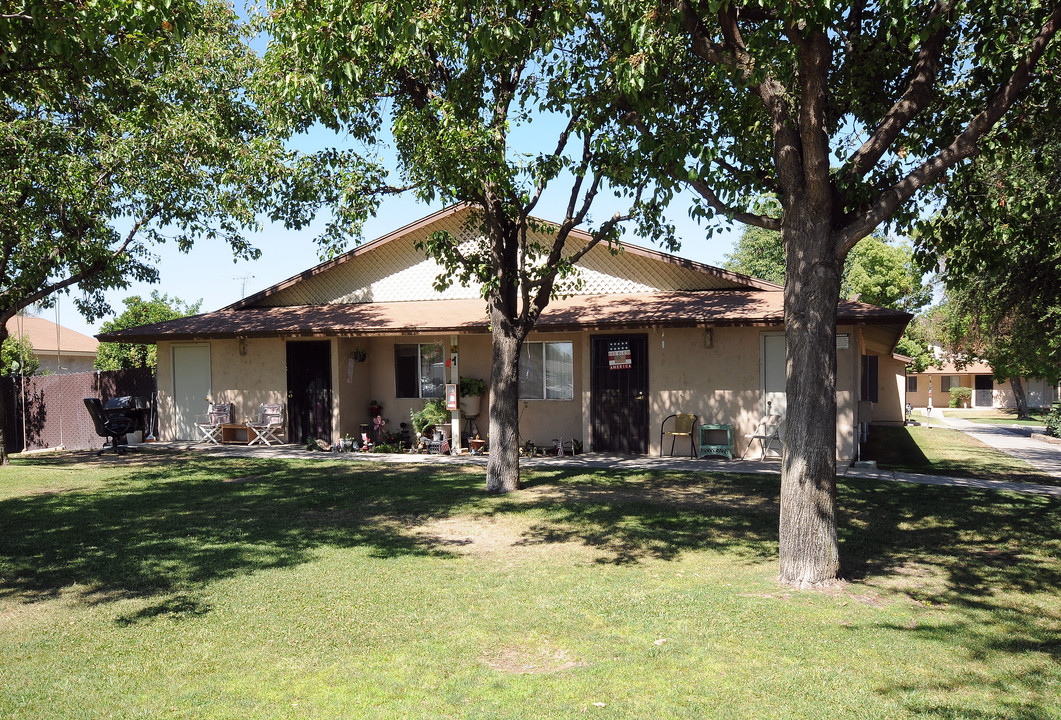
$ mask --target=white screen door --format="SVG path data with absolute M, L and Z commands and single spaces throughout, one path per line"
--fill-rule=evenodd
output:
M 172 346 L 173 388 L 173 424 L 174 440 L 198 440 L 195 424 L 196 415 L 207 413 L 207 399 L 211 392 L 210 349 L 209 344 L 182 344 Z

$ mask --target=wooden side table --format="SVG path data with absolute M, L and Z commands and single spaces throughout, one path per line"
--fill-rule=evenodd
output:
M 250 441 L 250 430 L 245 424 L 229 423 L 221 425 L 221 443 L 226 444 L 238 444 L 247 445 Z
M 702 458 L 708 455 L 723 455 L 732 460 L 733 456 L 733 426 L 729 424 L 700 424 L 699 429 L 699 448 L 697 457 Z M 723 431 L 726 435 L 726 443 L 710 442 L 712 432 L 719 436 Z M 716 441 L 722 438 L 716 436 Z

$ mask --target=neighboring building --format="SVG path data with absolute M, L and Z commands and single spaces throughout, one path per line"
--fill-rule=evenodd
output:
M 952 362 L 945 363 L 942 368 L 930 367 L 923 373 L 909 373 L 907 379 L 907 402 L 916 407 L 927 407 L 930 391 L 933 407 L 948 407 L 950 400 L 950 388 L 955 387 L 966 387 L 972 389 L 971 407 L 982 408 L 1016 408 L 1016 402 L 1009 379 L 995 382 L 992 368 L 985 363 L 977 361 L 958 369 Z M 1029 407 L 1049 407 L 1056 398 L 1055 389 L 1050 382 L 1041 378 L 1023 378 L 1022 383 Z
M 369 402 L 379 400 L 391 429 L 461 376 L 489 378 L 492 345 L 486 308 L 477 288 L 453 286 L 441 293 L 432 288 L 440 267 L 413 248 L 416 241 L 444 229 L 470 244 L 478 241 L 464 205 L 434 214 L 216 312 L 102 334 L 101 341 L 158 342 L 158 378 L 161 439 L 195 439 L 194 417 L 204 411 L 206 400 L 235 403 L 237 421 L 254 415 L 260 403 L 286 403 L 289 441 L 357 434 L 369 417 Z M 700 423 L 732 423 L 740 450 L 768 406 L 785 415 L 785 352 L 782 287 L 649 249 L 629 245 L 615 256 L 604 246 L 595 247 L 579 263 L 583 284 L 548 305 L 522 351 L 520 421 L 521 440 L 546 445 L 556 438 L 583 440 L 587 450 L 658 453 L 660 423 L 673 412 L 696 413 Z M 873 421 L 902 423 L 905 361 L 891 354 L 911 315 L 847 300 L 838 307 L 837 457 L 854 458 L 858 401 L 873 400 Z M 579 233 L 568 242 L 572 250 L 589 238 Z M 478 424 L 481 433 L 488 432 L 485 406 Z
M 95 339 L 36 316 L 26 315 L 12 317 L 7 323 L 7 330 L 10 337 L 27 336 L 40 363 L 39 374 L 62 374 L 89 371 L 93 370 L 99 342 Z

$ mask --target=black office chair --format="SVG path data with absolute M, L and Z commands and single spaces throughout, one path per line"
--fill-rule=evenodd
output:
M 119 438 L 123 438 L 128 433 L 133 431 L 135 423 L 132 419 L 123 415 L 106 413 L 100 400 L 96 398 L 85 398 L 84 403 L 92 418 L 97 434 L 109 441 L 116 454 L 124 452 L 126 448 L 119 445 Z M 106 440 L 103 448 L 97 452 L 97 456 L 103 455 L 107 448 Z

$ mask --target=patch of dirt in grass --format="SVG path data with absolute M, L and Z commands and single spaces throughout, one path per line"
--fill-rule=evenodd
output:
M 890 568 L 886 572 L 875 573 L 862 584 L 880 592 L 872 593 L 883 603 L 888 602 L 882 598 L 905 598 L 915 604 L 927 607 L 940 604 L 938 598 L 946 592 L 947 578 L 945 570 L 926 563 L 911 560 Z
M 857 594 L 851 595 L 852 599 L 874 608 L 881 609 L 887 606 L 888 603 L 882 599 L 880 595 L 876 593 L 866 593 L 864 594 Z
M 410 532 L 419 540 L 457 554 L 472 556 L 504 555 L 506 560 L 519 559 L 534 559 L 545 555 L 554 556 L 561 553 L 595 556 L 596 552 L 578 540 L 545 544 L 528 542 L 531 521 L 520 518 L 507 518 L 460 516 L 428 520 L 406 530 Z
M 570 650 L 562 649 L 552 649 L 548 647 L 533 649 L 517 647 L 506 647 L 495 651 L 483 652 L 481 662 L 495 671 L 508 674 L 548 674 L 560 672 L 578 667 L 585 667 L 589 664 L 574 657 Z

